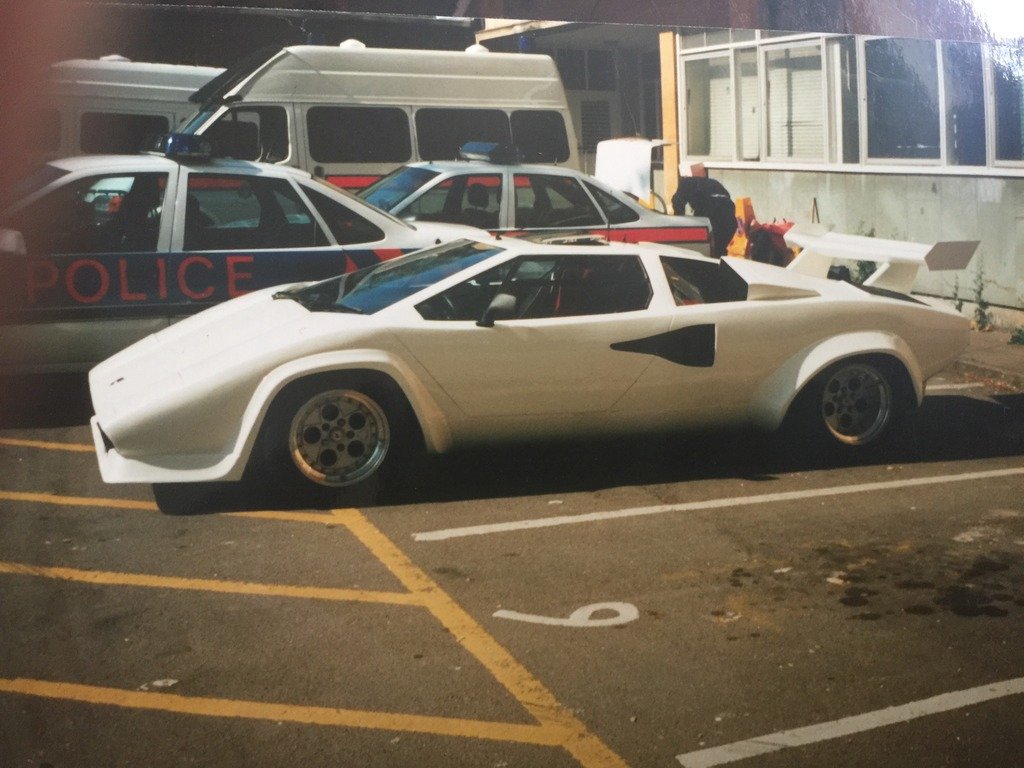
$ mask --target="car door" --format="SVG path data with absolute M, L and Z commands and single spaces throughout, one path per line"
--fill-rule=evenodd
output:
M 608 229 L 607 221 L 579 180 L 569 175 L 537 173 L 514 173 L 512 180 L 514 195 L 513 218 L 513 229 L 545 232 L 582 231 L 606 236 Z
M 177 212 L 171 250 L 167 255 L 166 299 L 169 311 L 175 315 L 189 314 L 219 302 L 274 285 L 322 279 L 373 264 L 399 253 L 381 228 L 329 194 L 305 185 L 299 186 L 291 178 L 252 171 L 191 167 L 177 194 Z
M 17 287 L 0 316 L 0 366 L 8 370 L 53 370 L 85 368 L 167 324 L 159 302 L 159 275 L 152 269 L 169 237 L 168 196 L 173 194 L 176 174 L 164 169 L 122 166 L 114 170 L 92 170 L 69 174 L 37 198 L 14 210 L 1 226 L 20 233 L 26 250 L 22 256 L 3 255 L 4 283 Z
M 648 311 L 652 287 L 640 261 L 635 255 L 611 256 L 603 254 L 599 257 L 584 255 L 524 257 L 466 281 L 420 303 L 417 308 L 425 322 L 401 330 L 400 340 L 462 411 L 471 417 L 523 417 L 559 414 L 597 414 L 609 410 L 639 377 L 653 358 L 646 355 L 627 354 L 612 348 L 616 343 L 664 332 L 669 321 L 666 315 Z M 515 296 L 515 316 L 497 320 L 492 327 L 482 327 L 475 322 L 497 292 Z

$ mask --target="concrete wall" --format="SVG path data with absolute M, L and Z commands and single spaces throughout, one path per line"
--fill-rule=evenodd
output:
M 969 268 L 963 272 L 921 273 L 915 289 L 922 293 L 953 298 L 957 283 L 960 298 L 974 301 L 979 268 L 983 277 L 983 298 L 990 304 L 1024 310 L 1024 179 L 1005 178 L 743 170 L 710 170 L 710 174 L 722 182 L 734 197 L 751 197 L 757 217 L 764 222 L 784 218 L 800 222 L 809 221 L 815 198 L 820 219 L 840 232 L 929 243 L 941 240 L 981 240 L 981 245 Z

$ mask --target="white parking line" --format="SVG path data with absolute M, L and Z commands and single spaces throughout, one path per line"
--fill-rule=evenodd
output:
M 950 711 L 1005 697 L 1024 693 L 1024 678 L 1017 678 L 961 691 L 938 695 L 924 700 L 815 725 L 782 731 L 748 740 L 679 755 L 675 758 L 685 768 L 708 768 L 790 748 L 804 746 L 909 721 L 918 718 Z
M 973 481 L 1024 475 L 1024 466 L 1006 469 L 879 482 L 786 492 L 633 508 L 610 511 L 530 519 L 414 533 L 414 541 L 439 541 L 462 537 L 486 535 L 539 528 L 545 528 L 678 512 L 697 511 L 812 499 L 862 493 L 905 489 L 911 487 Z

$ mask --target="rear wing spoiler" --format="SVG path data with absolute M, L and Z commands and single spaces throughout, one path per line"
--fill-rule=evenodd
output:
M 803 249 L 787 268 L 799 273 L 825 278 L 835 260 L 872 262 L 878 266 L 865 281 L 863 285 L 909 294 L 922 265 L 933 271 L 964 270 L 979 247 L 980 241 L 947 241 L 929 244 L 832 233 L 827 226 L 818 224 L 801 224 L 793 227 L 784 235 L 788 246 Z

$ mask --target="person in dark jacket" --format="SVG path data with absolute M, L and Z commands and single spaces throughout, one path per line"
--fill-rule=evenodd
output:
M 712 222 L 712 255 L 721 256 L 725 254 L 727 246 L 737 229 L 735 205 L 728 191 L 720 182 L 712 178 L 697 176 L 680 176 L 676 192 L 672 198 L 673 211 L 675 215 L 686 215 L 686 207 L 689 206 L 694 215 L 706 217 Z

